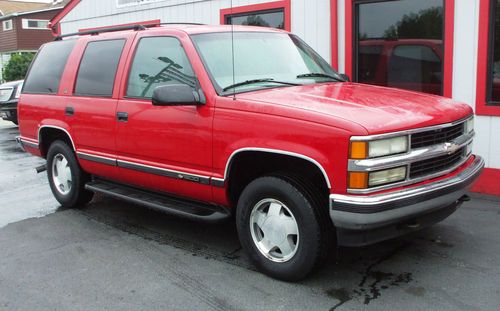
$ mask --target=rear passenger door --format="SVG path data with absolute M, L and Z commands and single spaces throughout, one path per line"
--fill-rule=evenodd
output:
M 153 106 L 151 100 L 154 88 L 168 84 L 184 84 L 194 88 L 197 84 L 196 75 L 185 49 L 187 45 L 194 50 L 188 38 L 181 39 L 171 36 L 157 36 L 138 34 L 132 50 L 127 80 L 124 84 L 123 98 L 119 102 L 117 112 L 125 117 L 117 122 L 117 138 L 118 164 L 125 182 L 147 188 L 154 189 L 200 200 L 211 200 L 211 189 L 209 182 L 212 166 L 212 124 L 214 108 L 211 103 L 197 106 Z
M 77 154 L 83 169 L 92 174 L 119 180 L 119 173 L 116 164 L 116 145 L 115 141 L 116 129 L 117 86 L 115 89 L 115 80 L 121 76 L 125 62 L 127 47 L 134 37 L 102 37 L 98 39 L 88 39 L 83 42 L 82 52 L 73 88 L 73 96 L 67 98 L 66 109 L 66 117 L 71 127 L 73 138 L 77 145 Z

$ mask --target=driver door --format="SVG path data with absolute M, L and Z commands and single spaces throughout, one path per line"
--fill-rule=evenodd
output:
M 138 35 L 134 44 L 135 52 L 129 62 L 130 66 L 123 97 L 119 100 L 117 110 L 117 138 L 116 145 L 118 156 L 118 162 L 124 181 L 129 184 L 205 201 L 211 201 L 212 197 L 209 179 L 212 173 L 212 124 L 214 108 L 210 103 L 196 106 L 153 106 L 151 100 L 153 91 L 156 87 L 168 84 L 186 84 L 194 87 L 196 78 L 188 57 L 179 38 L 171 36 L 158 36 Z

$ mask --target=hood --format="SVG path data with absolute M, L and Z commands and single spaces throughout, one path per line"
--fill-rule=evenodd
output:
M 377 134 L 429 126 L 451 122 L 465 117 L 472 114 L 472 110 L 468 105 L 456 102 L 450 99 L 433 95 L 397 89 L 354 83 L 327 83 L 325 84 L 316 84 L 293 87 L 276 88 L 239 94 L 238 97 L 246 100 L 263 102 L 290 107 L 343 119 L 359 124 L 367 130 L 369 134 Z

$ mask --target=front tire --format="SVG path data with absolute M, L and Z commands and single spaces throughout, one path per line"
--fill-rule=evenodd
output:
M 236 217 L 237 226 L 240 242 L 254 264 L 262 272 L 272 277 L 286 281 L 297 281 L 304 278 L 321 265 L 326 258 L 331 245 L 331 224 L 323 217 L 328 217 L 322 211 L 327 211 L 327 206 L 321 206 L 316 202 L 323 202 L 312 197 L 311 192 L 293 179 L 282 176 L 268 176 L 259 178 L 251 182 L 244 190 L 238 202 Z
M 59 140 L 52 143 L 49 148 L 47 155 L 47 174 L 50 187 L 55 198 L 64 208 L 71 208 L 89 203 L 93 196 L 93 192 L 87 191 L 84 187 L 86 182 L 90 181 L 90 176 L 84 172 L 80 167 L 73 151 L 65 142 Z

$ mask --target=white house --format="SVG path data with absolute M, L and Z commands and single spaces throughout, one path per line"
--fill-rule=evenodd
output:
M 53 32 L 60 34 L 76 32 L 82 29 L 156 20 L 163 22 L 193 22 L 209 24 L 231 23 L 240 24 L 255 24 L 283 28 L 300 36 L 342 73 L 347 73 L 354 81 L 405 88 L 447 96 L 466 103 L 473 107 L 477 115 L 475 126 L 477 134 L 473 150 L 485 158 L 487 168 L 474 190 L 500 196 L 500 35 L 494 32 L 500 28 L 500 0 L 323 0 L 285 0 L 279 1 L 249 0 L 73 0 L 52 21 Z

